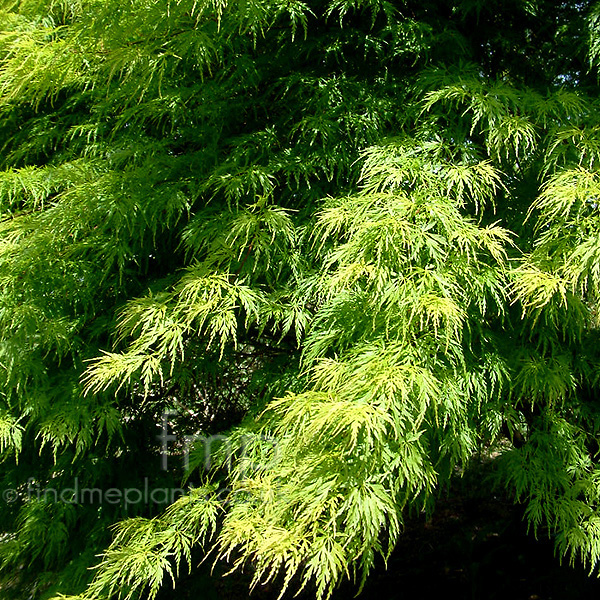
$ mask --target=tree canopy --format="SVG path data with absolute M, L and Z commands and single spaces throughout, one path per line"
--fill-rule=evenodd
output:
M 37 572 L 45 597 L 84 600 L 154 598 L 160 588 L 203 557 L 253 571 L 255 585 L 274 580 L 281 590 L 311 589 L 325 599 L 344 577 L 363 585 L 378 555 L 389 555 L 408 515 L 434 510 L 436 497 L 485 453 L 494 459 L 494 480 L 522 504 L 532 532 L 553 534 L 559 553 L 595 569 L 600 559 L 600 334 L 600 113 L 599 109 L 600 3 L 533 0 L 407 0 L 0 0 L 0 441 L 5 535 L 0 543 L 0 569 Z M 81 489 L 101 491 L 101 502 L 84 501 L 77 493 Z

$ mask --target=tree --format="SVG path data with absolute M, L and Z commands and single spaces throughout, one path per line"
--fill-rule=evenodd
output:
M 276 578 L 281 588 L 313 586 L 318 598 L 327 597 L 343 576 L 364 583 L 377 555 L 391 552 L 408 513 L 433 510 L 436 496 L 483 451 L 495 454 L 495 478 L 522 504 L 533 531 L 553 533 L 560 553 L 596 566 L 600 556 L 598 295 L 600 288 L 600 130 L 597 69 L 600 43 L 600 4 L 539 1 L 384 2 L 376 0 L 202 2 L 189 0 L 14 0 L 0 2 L 1 277 L 0 282 L 1 446 L 3 457 L 4 520 L 8 533 L 0 546 L 1 568 L 41 570 L 47 598 L 61 592 L 82 599 L 151 597 L 198 554 L 252 567 L 255 584 Z M 187 494 L 148 502 L 138 492 L 177 489 L 184 461 Z M 79 491 L 101 493 L 101 502 L 82 501 Z

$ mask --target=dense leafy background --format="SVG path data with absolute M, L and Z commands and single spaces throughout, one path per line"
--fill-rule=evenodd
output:
M 0 507 L 6 535 L 0 547 L 0 567 L 31 569 L 48 598 L 61 591 L 81 599 L 153 597 L 166 580 L 212 549 L 212 557 L 252 569 L 255 584 L 275 579 L 280 588 L 303 586 L 324 598 L 347 575 L 363 584 L 378 554 L 388 555 L 401 535 L 406 515 L 431 511 L 454 475 L 467 471 L 485 455 L 494 457 L 496 482 L 526 506 L 526 518 L 535 533 L 552 533 L 560 553 L 579 557 L 593 569 L 600 556 L 598 295 L 600 290 L 600 134 L 597 69 L 600 39 L 600 4 L 518 0 L 402 2 L 359 1 L 26 0 L 0 2 L 0 370 L 2 487 L 17 494 Z M 88 489 L 177 488 L 183 478 L 192 491 L 175 503 L 59 503 L 43 490 Z M 220 448 L 194 445 L 187 473 L 181 473 L 185 435 L 220 435 Z M 178 435 L 168 469 L 162 469 L 159 435 L 169 409 L 168 427 Z

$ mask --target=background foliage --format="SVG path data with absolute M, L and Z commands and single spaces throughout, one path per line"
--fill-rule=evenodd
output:
M 561 554 L 582 558 L 593 570 L 600 557 L 598 303 L 600 288 L 600 128 L 597 73 L 600 39 L 600 4 L 539 1 L 393 1 L 207 0 L 7 0 L 0 2 L 0 441 L 3 489 L 16 492 L 0 508 L 6 533 L 0 546 L 0 565 L 7 573 L 19 567 L 39 574 L 40 594 L 83 599 L 151 597 L 184 566 L 206 556 L 252 570 L 255 584 L 275 580 L 280 589 L 306 587 L 322 599 L 346 576 L 363 584 L 377 555 L 391 552 L 410 513 L 434 510 L 436 496 L 485 452 L 496 457 L 496 481 L 524 505 L 533 532 L 553 534 Z M 191 491 L 175 502 L 95 503 L 57 501 L 48 490 L 74 489 L 173 489 L 185 484 Z M 161 468 L 160 433 L 167 426 L 178 435 L 170 450 L 183 459 L 185 436 L 205 436 L 191 449 L 189 469 Z M 210 434 L 223 442 L 206 450 Z

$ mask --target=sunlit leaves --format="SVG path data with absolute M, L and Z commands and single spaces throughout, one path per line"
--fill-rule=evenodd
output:
M 21 450 L 22 440 L 23 428 L 13 416 L 8 413 L 0 414 L 0 452 L 4 452 L 7 450 L 13 450 L 17 452 L 17 457 L 20 450 Z
M 257 321 L 260 309 L 261 295 L 241 283 L 231 283 L 226 275 L 210 274 L 202 264 L 184 275 L 174 294 L 132 301 L 123 313 L 119 324 L 120 336 L 135 335 L 135 339 L 124 353 L 105 352 L 88 370 L 86 376 L 86 391 L 106 389 L 113 383 L 120 383 L 119 387 L 139 374 L 146 390 L 156 378 L 163 379 L 166 371 L 172 373 L 175 363 L 184 359 L 186 339 L 191 335 L 205 334 L 207 348 L 216 344 L 222 351 L 226 343 L 235 343 L 237 339 L 238 321 L 238 309 L 242 310 L 247 323 Z
M 150 599 L 155 598 L 165 578 L 169 577 L 174 581 L 183 559 L 191 569 L 191 552 L 193 545 L 208 542 L 214 534 L 221 507 L 213 495 L 214 487 L 207 486 L 194 489 L 190 494 L 174 502 L 160 519 L 148 519 L 136 518 L 122 521 L 114 527 L 114 538 L 111 545 L 102 556 L 97 568 L 97 574 L 90 586 L 86 597 L 94 599 L 109 595 L 123 600 L 136 597 L 140 591 L 146 590 Z
M 195 0 L 63 1 L 2 2 L 0 45 L 0 381 L 3 398 L 0 450 L 39 473 L 34 483 L 63 485 L 72 472 L 85 474 L 93 485 L 141 476 L 158 454 L 155 433 L 161 410 L 184 405 L 194 431 L 233 431 L 219 449 L 192 447 L 188 483 L 205 467 L 216 483 L 193 490 L 158 515 L 127 519 L 115 527 L 112 545 L 95 537 L 84 552 L 102 555 L 91 586 L 78 599 L 151 597 L 209 542 L 234 571 L 252 563 L 253 583 L 308 588 L 324 599 L 344 576 L 364 582 L 378 555 L 388 556 L 400 534 L 406 511 L 421 511 L 478 457 L 503 451 L 496 475 L 526 507 L 533 529 L 555 531 L 561 551 L 580 552 L 594 564 L 598 553 L 596 452 L 600 275 L 597 84 L 580 66 L 582 5 L 561 3 L 547 28 L 533 33 L 527 19 L 548 16 L 553 5 L 527 2 L 490 8 L 483 2 L 460 2 L 452 10 L 433 4 L 343 0 L 327 2 Z M 0 545 L 5 567 L 63 568 L 77 531 L 119 519 L 119 508 L 61 510 L 22 498 L 10 543 Z M 6 480 L 24 491 L 29 473 L 5 459 Z M 589 20 L 592 37 L 598 26 L 595 8 Z M 564 38 L 569 50 L 547 46 Z M 597 61 L 595 37 L 589 55 Z
M 539 235 L 534 250 L 529 258 L 516 272 L 515 290 L 526 306 L 543 307 L 555 298 L 565 305 L 569 296 L 575 294 L 588 299 L 597 299 L 600 292 L 600 273 L 598 269 L 600 222 L 598 216 L 598 201 L 600 189 L 597 172 L 581 168 L 560 171 L 546 182 L 541 194 L 532 205 L 531 211 L 539 211 L 538 224 Z

